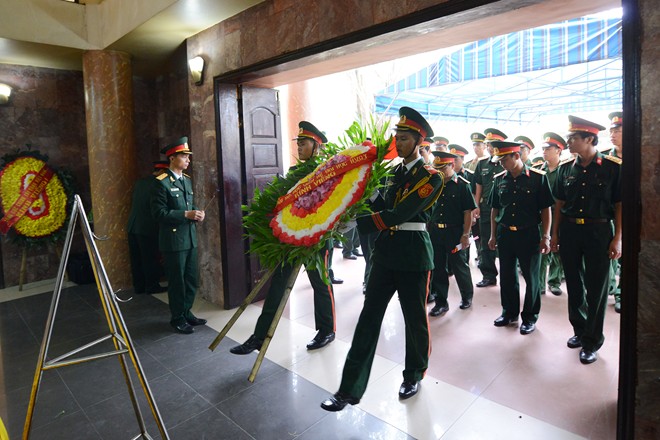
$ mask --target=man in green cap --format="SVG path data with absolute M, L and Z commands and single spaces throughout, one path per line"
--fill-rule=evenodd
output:
M 328 272 L 329 256 L 333 246 L 328 240 L 321 252 L 321 259 L 324 263 L 324 267 L 306 271 L 314 292 L 314 312 L 317 334 L 306 346 L 307 350 L 314 350 L 322 348 L 334 341 L 336 328 L 335 320 L 334 293 L 332 283 L 326 284 L 321 276 L 319 269 Z M 256 350 L 260 350 L 285 291 L 287 282 L 294 268 L 290 263 L 282 263 L 274 273 L 263 306 L 262 311 L 256 323 L 254 332 L 244 343 L 230 349 L 231 354 L 246 355 Z M 325 134 L 308 121 L 300 121 L 299 130 L 296 140 L 298 148 L 298 160 L 303 161 L 308 160 L 318 154 L 323 144 L 327 142 Z M 289 172 L 296 170 L 294 165 Z
M 566 147 L 566 142 L 561 136 L 553 132 L 548 132 L 544 134 L 543 155 L 543 159 L 537 168 L 545 172 L 552 189 L 553 189 L 558 177 L 561 164 L 560 157 L 562 152 Z M 540 275 L 539 279 L 540 283 L 541 293 L 544 293 L 547 279 L 547 286 L 551 293 L 557 296 L 562 295 L 561 284 L 563 277 L 563 271 L 560 259 L 558 253 L 550 252 L 543 254 L 541 258 Z M 550 209 L 554 216 L 554 204 Z
M 432 273 L 432 291 L 436 294 L 435 305 L 430 312 L 429 316 L 441 316 L 449 310 L 448 300 L 449 280 L 447 269 L 448 265 L 452 270 L 461 295 L 460 309 L 464 310 L 471 307 L 474 289 L 470 271 L 465 254 L 469 253 L 470 243 L 469 239 L 472 222 L 472 212 L 476 207 L 470 188 L 469 182 L 454 172 L 455 162 L 458 156 L 448 152 L 433 152 L 434 158 L 433 167 L 443 175 L 444 188 L 434 207 L 429 225 L 434 254 L 434 269 Z
M 189 334 L 194 333 L 194 326 L 206 324 L 206 320 L 195 317 L 191 311 L 198 285 L 198 267 L 196 226 L 204 220 L 205 212 L 196 208 L 194 204 L 192 183 L 189 176 L 183 172 L 188 168 L 192 154 L 187 142 L 189 138 L 183 137 L 176 142 L 165 147 L 160 151 L 169 159 L 169 168 L 159 175 L 150 202 L 152 216 L 159 224 L 159 248 L 163 256 L 168 278 L 168 296 L 171 315 L 170 323 L 178 333 Z
M 478 266 L 484 278 L 475 285 L 478 287 L 496 286 L 498 271 L 495 262 L 497 254 L 496 251 L 489 248 L 488 243 L 492 234 L 491 227 L 490 216 L 491 208 L 489 202 L 494 180 L 494 175 L 500 172 L 502 169 L 499 162 L 493 162 L 489 160 L 482 160 L 478 163 L 475 173 L 474 180 L 476 184 L 475 193 L 475 200 L 478 206 L 474 213 L 479 222 L 480 237 L 482 245 Z M 485 130 L 485 142 L 490 155 L 493 156 L 492 141 L 503 141 L 508 137 L 501 131 L 494 128 L 489 128 Z
M 163 170 L 169 168 L 169 161 L 154 161 L 152 174 L 136 181 L 133 190 L 131 208 L 127 227 L 129 252 L 133 284 L 135 293 L 161 293 L 168 290 L 159 284 L 162 270 L 159 260 L 158 245 L 158 224 L 154 219 L 150 210 L 150 201 L 152 192 L 157 182 L 155 176 L 161 174 Z
M 522 162 L 528 167 L 532 167 L 532 163 L 529 157 L 531 151 L 535 148 L 534 144 L 531 139 L 525 136 L 517 136 L 514 140 L 514 142 L 518 142 L 521 147 L 520 153 Z
M 498 249 L 499 253 L 502 313 L 494 322 L 495 327 L 503 327 L 518 321 L 518 314 L 522 319 L 520 334 L 527 335 L 534 331 L 541 305 L 539 277 L 541 255 L 549 251 L 550 241 L 551 207 L 554 201 L 545 172 L 529 167 L 523 163 L 520 153 L 522 147 L 516 142 L 492 141 L 494 160 L 500 162 L 505 171 L 496 174 L 490 198 L 491 214 L 491 228 L 494 232 L 488 243 L 490 250 Z M 525 298 L 521 313 L 518 269 L 518 263 L 526 283 Z
M 565 273 L 568 298 L 569 319 L 575 334 L 566 342 L 569 348 L 582 347 L 578 358 L 584 365 L 597 361 L 597 352 L 604 342 L 603 328 L 608 294 L 610 259 L 618 259 L 621 255 L 621 160 L 612 156 L 604 155 L 597 150 L 598 133 L 606 127 L 574 116 L 569 116 L 569 133 L 567 140 L 569 150 L 577 155 L 575 159 L 562 165 L 554 193 L 556 201 L 554 216 L 551 247 L 553 251 L 559 251 Z M 614 232 L 611 225 L 614 221 Z
M 434 151 L 448 151 L 448 147 L 449 141 L 446 137 L 440 136 L 435 136 L 431 139 L 434 145 Z
M 489 156 L 486 154 L 485 135 L 478 132 L 474 132 L 470 136 L 475 157 L 464 164 L 464 168 L 472 173 L 470 180 L 469 178 L 473 195 L 476 196 L 476 178 L 475 171 L 478 165 L 481 161 L 488 160 Z M 473 210 L 473 223 L 471 231 L 472 235 L 475 239 L 474 243 L 477 255 L 475 261 L 480 262 L 482 245 L 480 234 L 480 223 L 477 214 L 477 210 Z M 475 202 L 479 205 L 479 200 L 475 198 Z M 484 243 L 487 248 L 487 241 Z
M 366 389 L 384 315 L 392 297 L 397 291 L 405 322 L 406 346 L 405 367 L 399 393 L 399 399 L 407 399 L 418 393 L 419 383 L 427 370 L 430 350 L 430 341 L 426 309 L 430 272 L 433 268 L 433 250 L 427 227 L 432 207 L 440 194 L 442 186 L 442 178 L 436 170 L 422 163 L 418 147 L 427 136 L 433 136 L 433 132 L 427 121 L 414 109 L 403 106 L 399 111 L 400 119 L 396 126 L 396 149 L 403 162 L 396 167 L 393 176 L 388 180 L 384 197 L 376 200 L 372 206 L 373 214 L 356 218 L 360 232 L 381 231 L 376 240 L 372 258 L 373 264 L 367 283 L 363 308 L 356 326 L 351 347 L 346 358 L 339 390 L 322 403 L 321 407 L 328 411 L 339 411 L 349 404 L 358 404 Z
M 610 140 L 614 147 L 610 151 L 605 153 L 616 158 L 623 159 L 622 154 L 622 134 L 623 112 L 617 111 L 609 114 L 608 117 L 611 123 L 609 131 L 610 135 Z M 620 260 L 611 260 L 610 273 L 610 283 L 609 292 L 614 294 L 615 301 L 614 308 L 617 313 L 620 313 L 621 307 L 621 291 L 620 276 L 617 282 L 616 276 L 621 267 Z

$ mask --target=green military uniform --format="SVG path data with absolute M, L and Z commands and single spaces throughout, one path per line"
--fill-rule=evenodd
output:
M 617 275 L 620 271 L 621 268 L 620 259 L 610 259 L 609 282 L 609 286 L 608 293 L 614 295 L 615 301 L 615 307 L 617 311 L 620 303 L 621 295 L 621 277 L 617 282 Z M 623 159 L 617 155 L 616 147 L 612 149 L 603 153 L 604 155 L 608 155 L 619 159 Z
M 541 210 L 548 208 L 555 203 L 545 172 L 523 165 L 521 174 L 515 177 L 506 170 L 496 175 L 489 203 L 493 210 L 497 210 L 496 222 L 497 226 L 496 234 L 500 267 L 500 278 L 502 310 L 502 317 L 515 321 L 519 313 L 524 323 L 533 325 L 537 320 L 541 305 L 539 280 L 538 276 L 541 257 L 539 245 L 541 237 L 539 226 L 541 222 Z M 520 294 L 517 267 L 518 263 L 526 284 L 525 300 L 520 313 Z M 507 142 L 494 142 L 492 146 L 503 145 L 502 150 L 511 144 L 510 152 L 520 151 L 515 144 Z
M 479 206 L 480 212 L 479 224 L 480 234 L 480 239 L 482 244 L 478 266 L 483 276 L 483 281 L 494 285 L 498 272 L 495 262 L 497 256 L 497 252 L 490 249 L 487 244 L 491 236 L 491 230 L 490 217 L 491 207 L 489 201 L 493 186 L 495 174 L 499 173 L 502 169 L 499 163 L 494 163 L 490 160 L 481 160 L 477 166 L 474 180 L 477 185 L 481 185 L 482 189 L 480 200 L 476 200 Z M 486 129 L 486 140 L 490 142 L 505 139 L 506 135 L 495 129 Z
M 377 199 L 372 206 L 375 214 L 357 218 L 358 229 L 362 233 L 380 231 L 373 250 L 371 273 L 367 282 L 364 305 L 358 321 L 344 367 L 338 394 L 347 394 L 359 400 L 363 395 L 366 389 L 384 315 L 392 297 L 397 290 L 406 328 L 406 354 L 403 375 L 404 381 L 416 382 L 422 379 L 428 366 L 428 359 L 430 351 L 430 338 L 426 313 L 426 306 L 430 273 L 433 268 L 433 249 L 426 225 L 430 219 L 431 209 L 442 188 L 442 177 L 432 168 L 423 164 L 419 157 L 406 165 L 400 164 L 388 181 L 384 199 Z M 422 116 L 411 108 L 400 108 L 401 119 L 397 125 L 397 131 L 417 131 L 423 138 L 434 134 Z M 331 400 L 324 409 L 339 410 Z
M 151 194 L 157 182 L 155 176 L 151 175 L 140 179 L 135 183 L 132 194 L 132 200 L 127 227 L 129 252 L 133 285 L 135 293 L 157 293 L 166 291 L 159 284 L 161 273 L 158 250 L 158 224 L 151 215 L 150 206 Z
M 610 262 L 608 251 L 613 235 L 611 223 L 614 218 L 615 211 L 614 204 L 621 202 L 620 179 L 620 159 L 598 153 L 585 168 L 577 158 L 562 165 L 560 174 L 555 186 L 554 198 L 564 202 L 561 212 L 563 221 L 559 226 L 559 250 L 564 269 L 568 294 L 569 319 L 573 327 L 575 335 L 580 338 L 583 351 L 596 352 L 604 343 L 603 325 L 607 302 L 608 277 Z
M 476 209 L 476 205 L 468 181 L 455 174 L 445 182 L 444 188 L 433 209 L 429 226 L 429 230 L 434 252 L 434 269 L 432 275 L 432 290 L 436 295 L 435 303 L 437 307 L 444 307 L 448 306 L 449 279 L 447 269 L 449 263 L 460 291 L 461 299 L 465 302 L 471 302 L 474 290 L 470 270 L 465 255 L 469 253 L 469 249 L 455 250 L 463 235 L 464 219 L 464 212 Z M 440 163 L 452 154 L 435 152 L 434 156 L 440 158 L 433 164 Z
M 185 211 L 196 210 L 193 198 L 193 191 L 191 179 L 185 173 L 179 179 L 169 168 L 157 177 L 150 204 L 152 214 L 159 224 L 159 248 L 163 256 L 168 278 L 168 296 L 171 315 L 170 323 L 175 326 L 194 318 L 191 312 L 198 286 L 198 268 L 196 222 L 185 218 Z M 187 151 L 187 137 L 185 142 L 181 143 Z

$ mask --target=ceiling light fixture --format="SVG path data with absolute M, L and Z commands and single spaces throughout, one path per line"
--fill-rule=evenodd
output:
M 204 60 L 201 56 L 197 56 L 188 60 L 188 62 L 192 78 L 195 85 L 201 85 L 203 82 L 203 74 L 204 64 L 205 64 Z

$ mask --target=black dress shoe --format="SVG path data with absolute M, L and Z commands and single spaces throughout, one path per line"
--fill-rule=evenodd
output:
M 436 304 L 429 313 L 429 315 L 434 317 L 439 316 L 447 312 L 449 309 L 448 305 L 441 306 Z
M 427 298 L 427 303 L 430 303 L 435 302 L 437 295 L 435 292 L 430 292 Z
M 344 259 L 353 260 L 357 260 L 357 256 L 353 255 L 355 254 L 350 254 L 348 255 L 344 255 L 343 257 Z
M 584 364 L 590 364 L 595 362 L 598 358 L 597 352 L 593 351 L 590 351 L 583 349 L 580 351 L 579 358 L 581 363 Z
M 190 334 L 194 332 L 194 328 L 189 324 L 186 322 L 182 322 L 184 323 L 177 324 L 171 323 L 172 327 L 178 332 L 184 334 Z
M 167 292 L 168 289 L 169 288 L 158 285 L 150 288 L 146 289 L 146 293 L 149 294 L 153 294 Z
M 477 283 L 476 282 L 476 287 L 480 287 L 495 286 L 497 283 L 495 279 L 486 279 L 484 278 L 483 280 Z
M 517 323 L 518 320 L 516 316 L 516 318 L 508 318 L 503 316 L 499 316 L 494 322 L 495 327 L 502 327 Z
M 352 252 L 354 256 L 358 257 L 362 257 L 363 255 L 363 253 L 358 250 L 353 250 L 353 252 Z
M 527 323 L 523 322 L 520 327 L 520 332 L 522 335 L 526 335 L 532 333 L 535 329 L 535 323 Z
M 345 280 L 334 277 L 331 277 L 330 280 L 332 284 L 343 284 Z
M 306 346 L 307 350 L 314 350 L 319 349 L 325 346 L 334 341 L 335 337 L 335 332 L 326 333 L 322 333 L 320 330 L 315 337 Z
M 567 346 L 572 349 L 581 347 L 582 345 L 580 336 L 575 335 L 570 338 L 569 338 L 567 342 Z
M 251 335 L 246 342 L 240 345 L 234 347 L 229 350 L 233 354 L 242 355 L 246 355 L 251 353 L 255 350 L 260 350 L 264 340 L 257 339 L 254 335 Z
M 206 319 L 199 318 L 194 316 L 195 315 L 190 315 L 191 317 L 186 318 L 186 322 L 192 326 L 197 326 L 204 325 L 208 322 L 207 321 Z
M 464 310 L 470 308 L 472 304 L 472 300 L 470 299 L 468 300 L 461 300 L 461 302 L 459 306 L 460 309 Z
M 341 392 L 337 392 L 332 396 L 327 399 L 321 403 L 321 408 L 327 411 L 335 412 L 340 411 L 348 404 L 355 405 L 359 403 L 360 399 L 354 397 L 347 394 Z
M 551 286 L 549 289 L 552 294 L 556 296 L 560 296 L 562 293 L 562 291 L 560 287 L 557 287 Z
M 403 381 L 400 387 L 399 392 L 399 399 L 403 400 L 407 399 L 415 395 L 419 390 L 419 381 Z

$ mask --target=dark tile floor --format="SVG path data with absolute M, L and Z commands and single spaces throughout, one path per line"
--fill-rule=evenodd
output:
M 137 295 L 131 301 L 121 304 L 122 313 L 169 436 L 172 440 L 229 439 L 403 439 L 412 437 L 356 407 L 335 415 L 325 412 L 318 405 L 329 394 L 314 384 L 266 359 L 254 384 L 245 380 L 256 354 L 245 357 L 227 356 L 227 349 L 236 342 L 226 338 L 213 353 L 207 347 L 218 332 L 206 327 L 199 327 L 192 336 L 174 334 L 168 324 L 168 305 L 147 295 Z M 140 433 L 117 356 L 44 372 L 32 422 L 31 439 L 101 439 L 114 440 L 135 438 Z M 21 437 L 38 355 L 52 296 L 48 293 L 0 303 L 0 384 L 1 388 L 0 413 L 12 440 Z M 109 333 L 95 285 L 69 287 L 62 291 L 49 351 L 49 360 Z M 160 435 L 138 382 L 133 366 L 129 365 L 148 432 L 156 440 Z M 84 354 L 111 350 L 111 342 L 107 340 Z

